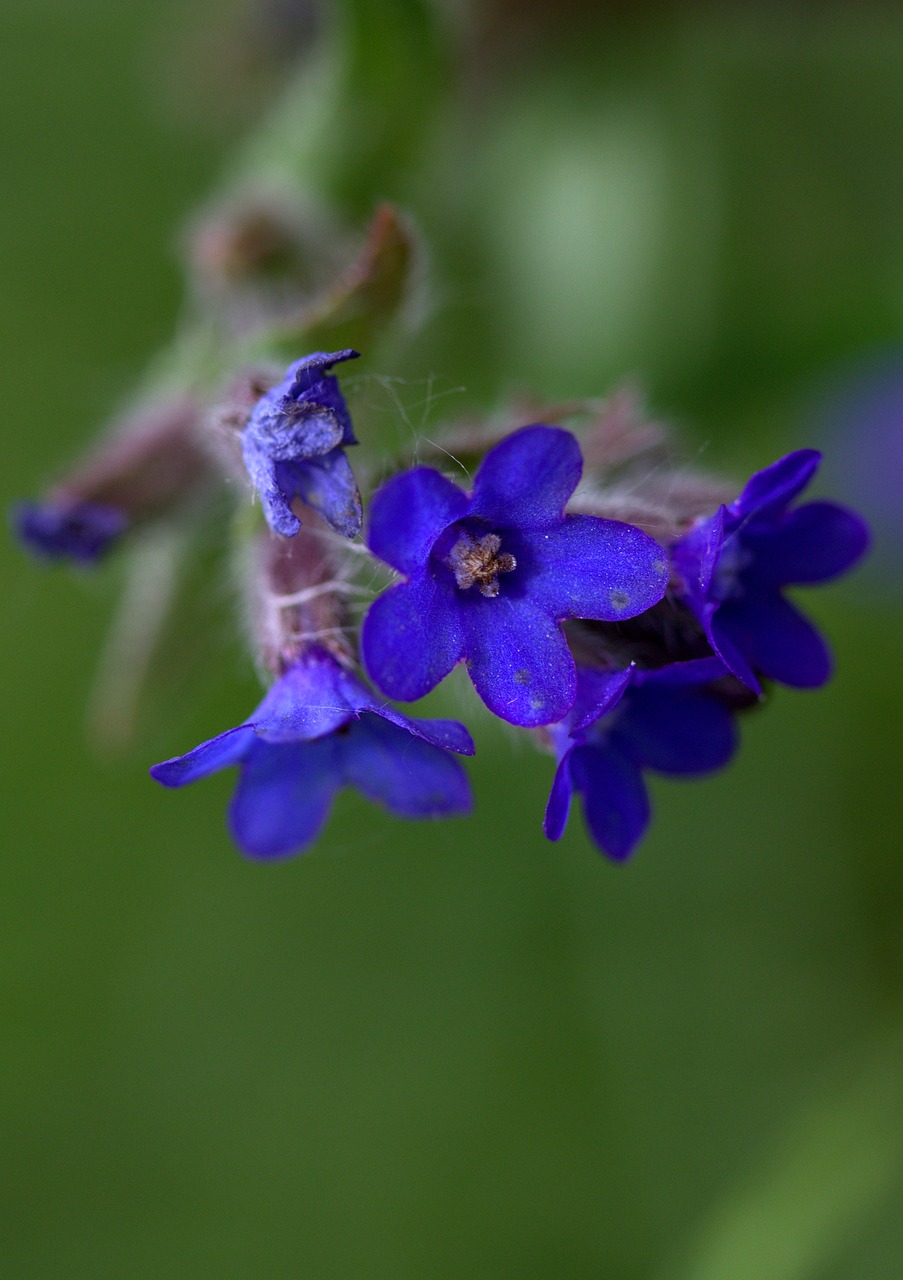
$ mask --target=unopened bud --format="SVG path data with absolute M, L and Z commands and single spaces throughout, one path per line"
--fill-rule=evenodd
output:
M 194 399 L 183 397 L 154 403 L 120 422 L 77 467 L 49 490 L 41 503 L 22 504 L 15 514 L 17 533 L 29 549 L 48 558 L 68 558 L 83 562 L 95 562 L 126 529 L 158 516 L 202 486 L 210 465 L 196 433 L 199 411 Z

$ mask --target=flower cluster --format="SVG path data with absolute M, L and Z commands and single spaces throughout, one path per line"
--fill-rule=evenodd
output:
M 646 773 L 700 776 L 726 765 L 738 746 L 737 717 L 763 697 L 763 681 L 815 688 L 830 676 L 829 650 L 815 628 L 783 595 L 784 587 L 825 582 L 853 566 L 867 548 L 868 532 L 856 514 L 824 501 L 792 505 L 817 470 L 819 454 L 798 450 L 754 475 L 736 498 L 706 478 L 643 473 L 642 453 L 657 436 L 641 423 L 633 454 L 623 412 L 594 406 L 582 440 L 591 464 L 585 476 L 581 442 L 570 430 L 536 421 L 469 441 L 477 468 L 467 491 L 430 465 L 398 470 L 374 489 L 364 545 L 360 488 L 344 451 L 356 441 L 348 408 L 333 367 L 358 356 L 351 348 L 300 358 L 285 373 L 247 379 L 255 391 L 215 414 L 194 414 L 185 424 L 195 458 L 204 422 L 226 423 L 226 448 L 200 448 L 209 472 L 228 456 L 228 476 L 243 475 L 264 519 L 244 526 L 244 591 L 256 659 L 272 685 L 249 719 L 150 771 L 166 787 L 180 787 L 231 765 L 240 769 L 229 821 L 236 844 L 251 857 L 273 859 L 299 852 L 318 837 L 338 791 L 347 785 L 404 818 L 440 818 L 470 811 L 468 777 L 456 757 L 475 752 L 469 732 L 455 720 L 413 720 L 388 703 L 419 700 L 462 664 L 489 712 L 530 735 L 558 760 L 543 824 L 549 840 L 561 838 L 576 791 L 593 841 L 615 861 L 629 857 L 650 823 Z M 93 561 L 142 514 L 128 505 L 97 505 L 83 486 L 77 504 L 22 508 L 18 527 L 25 542 L 45 555 Z M 354 609 L 381 576 L 382 584 L 360 620 Z

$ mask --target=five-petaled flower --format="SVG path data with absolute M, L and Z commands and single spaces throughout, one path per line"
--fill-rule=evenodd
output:
M 869 539 L 867 526 L 856 514 L 836 504 L 819 501 L 788 510 L 790 502 L 810 482 L 822 458 L 818 451 L 807 449 L 793 452 L 753 476 L 736 500 L 695 525 L 673 548 L 674 564 L 682 578 L 686 599 L 705 629 L 711 647 L 733 673 L 753 690 L 760 693 L 760 675 L 798 688 L 815 688 L 827 682 L 832 666 L 829 650 L 817 630 L 782 594 L 781 587 L 825 582 L 850 568 L 866 551 Z
M 358 357 L 358 352 L 348 349 L 329 354 L 315 353 L 291 364 L 283 380 L 266 392 L 256 404 L 242 433 L 242 450 L 246 469 L 261 499 L 267 522 L 275 533 L 288 537 L 296 535 L 301 523 L 291 508 L 296 497 L 319 513 L 336 532 L 353 539 L 361 530 L 362 510 L 359 489 L 343 449 L 356 443 L 351 420 L 336 377 L 328 372 L 335 364 Z
M 653 539 L 632 525 L 585 515 L 564 515 L 564 508 L 580 479 L 583 461 L 575 437 L 563 430 L 537 424 L 517 431 L 490 450 L 476 474 L 471 496 L 433 469 L 418 467 L 388 481 L 372 500 L 369 539 L 371 550 L 408 579 L 389 588 L 370 608 L 362 631 L 362 653 L 370 676 L 389 697 L 413 701 L 430 691 L 463 659 L 482 701 L 498 716 L 517 725 L 535 726 L 563 719 L 574 701 L 577 673 L 560 622 L 575 617 L 615 622 L 641 613 L 662 598 L 670 575 L 666 553 Z
M 709 773 L 727 764 L 738 743 L 732 708 L 737 700 L 718 684 L 728 673 L 716 657 L 671 664 L 656 670 L 638 670 L 636 666 L 614 671 L 580 670 L 577 700 L 567 721 L 546 729 L 559 760 L 545 815 L 544 832 L 549 839 L 558 840 L 565 830 L 573 791 L 582 794 L 586 825 L 596 845 L 618 862 L 630 856 L 649 824 L 651 808 L 642 770 L 685 776 Z
M 405 819 L 443 817 L 469 812 L 471 797 L 465 770 L 448 752 L 471 755 L 475 749 L 466 728 L 452 720 L 411 720 L 380 700 L 325 650 L 314 646 L 277 681 L 248 720 L 180 756 L 152 767 L 151 776 L 168 787 L 180 787 L 230 765 L 240 765 L 241 773 L 230 811 L 230 827 L 237 843 L 250 857 L 275 858 L 299 852 L 314 840 L 325 822 L 338 789 L 350 785 Z
M 128 523 L 125 513 L 116 507 L 88 502 L 48 502 L 41 503 L 20 503 L 13 512 L 13 522 L 18 538 L 25 547 L 40 558 L 52 560 L 70 559 L 83 564 L 92 564 L 98 561 L 124 532 Z

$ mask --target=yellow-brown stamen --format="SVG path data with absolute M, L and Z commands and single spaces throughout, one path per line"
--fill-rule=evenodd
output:
M 497 534 L 490 533 L 478 538 L 465 532 L 453 547 L 448 557 L 448 563 L 454 574 L 457 586 L 461 589 L 468 589 L 476 584 L 485 597 L 496 597 L 499 593 L 498 575 L 516 569 L 516 558 L 508 553 L 500 553 L 501 539 Z

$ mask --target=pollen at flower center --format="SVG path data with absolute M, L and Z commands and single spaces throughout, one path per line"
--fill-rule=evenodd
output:
M 458 589 L 466 590 L 477 584 L 482 595 L 491 598 L 499 594 L 498 575 L 516 569 L 516 559 L 512 554 L 500 552 L 501 539 L 497 534 L 489 533 L 479 538 L 469 533 L 464 533 L 451 549 L 446 561 L 454 574 Z

